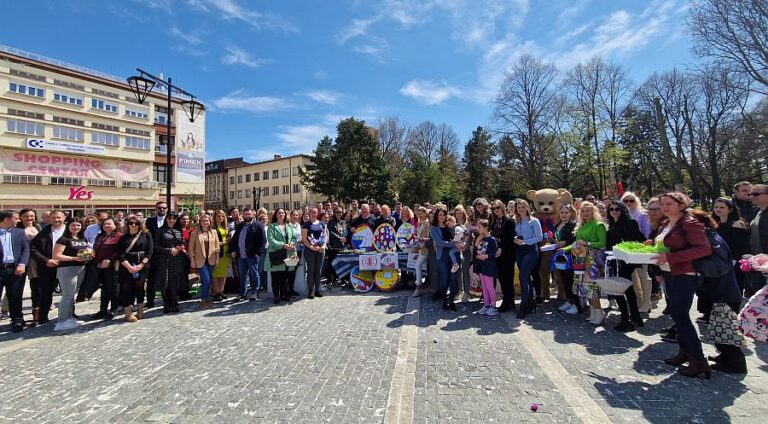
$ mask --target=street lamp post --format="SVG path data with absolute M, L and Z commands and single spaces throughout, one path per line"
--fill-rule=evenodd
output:
M 203 104 L 195 100 L 195 96 L 177 86 L 173 85 L 171 77 L 168 77 L 167 81 L 157 77 L 139 68 L 136 68 L 140 75 L 127 78 L 128 83 L 137 99 L 139 104 L 143 104 L 150 91 L 157 85 L 165 88 L 167 93 L 167 108 L 166 129 L 167 133 L 166 150 L 166 202 L 170 210 L 172 203 L 171 172 L 171 161 L 173 146 L 171 139 L 171 132 L 172 120 L 171 122 L 172 96 L 173 92 L 188 96 L 190 100 L 181 101 L 181 104 L 190 122 L 194 122 L 197 117 L 205 108 Z

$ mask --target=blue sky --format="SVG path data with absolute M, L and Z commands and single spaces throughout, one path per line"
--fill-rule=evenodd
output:
M 0 32 L 0 43 L 123 77 L 131 76 L 137 66 L 157 74 L 163 72 L 208 105 L 206 160 L 243 156 L 248 160 L 263 160 L 275 154 L 310 153 L 325 133 L 335 137 L 335 126 L 341 118 L 355 116 L 373 124 L 381 117 L 395 116 L 414 124 L 426 120 L 452 125 L 461 140 L 466 141 L 478 125 L 488 126 L 492 100 L 504 76 L 504 72 L 522 53 L 532 53 L 556 64 L 563 71 L 598 54 L 627 68 L 637 84 L 652 73 L 695 62 L 684 26 L 688 0 L 420 0 L 255 1 L 247 0 L 80 0 L 76 1 L 28 0 L 3 2 L 4 17 Z

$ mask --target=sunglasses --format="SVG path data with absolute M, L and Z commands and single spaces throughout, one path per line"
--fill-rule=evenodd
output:
M 501 207 L 497 206 L 492 208 L 494 210 L 499 210 L 503 208 Z
M 622 201 L 625 203 L 635 203 L 635 199 L 626 199 Z
M 140 224 L 139 222 L 133 221 L 131 222 L 130 222 L 126 225 L 133 226 L 139 226 Z
M 619 211 L 620 213 L 621 209 L 620 208 L 616 208 L 612 207 L 607 209 L 611 212 L 615 211 Z

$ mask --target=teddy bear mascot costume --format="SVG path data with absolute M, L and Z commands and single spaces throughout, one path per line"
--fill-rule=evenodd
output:
M 528 190 L 527 197 L 532 202 L 535 210 L 535 216 L 540 222 L 542 228 L 543 238 L 538 265 L 538 273 L 534 272 L 533 277 L 537 303 L 542 303 L 550 298 L 550 286 L 552 273 L 550 267 L 550 261 L 555 249 L 548 249 L 552 245 L 556 245 L 555 234 L 557 223 L 559 219 L 558 215 L 561 205 L 571 205 L 573 201 L 572 194 L 564 188 L 556 189 L 546 188 L 538 190 Z M 558 280 L 557 293 L 558 300 L 567 300 L 562 283 Z

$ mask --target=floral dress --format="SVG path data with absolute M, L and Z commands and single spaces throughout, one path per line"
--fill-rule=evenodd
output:
M 739 325 L 744 336 L 751 338 L 758 342 L 768 342 L 768 285 L 764 285 L 762 289 L 758 290 L 749 300 L 739 314 Z M 768 255 L 764 254 L 759 254 L 748 259 L 752 271 L 762 272 L 764 279 L 768 274 Z

